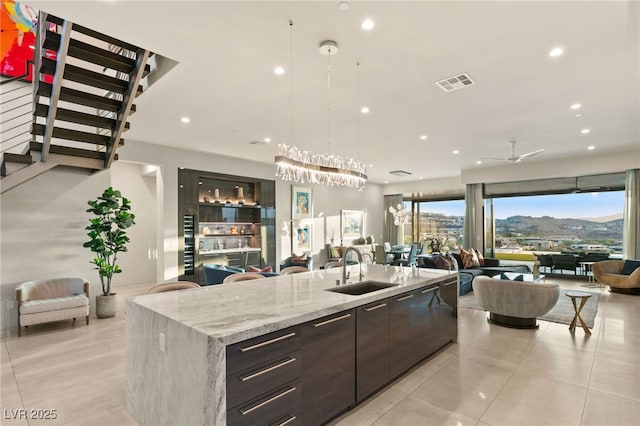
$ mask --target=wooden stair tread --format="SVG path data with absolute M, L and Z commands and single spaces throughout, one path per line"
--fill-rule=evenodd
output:
M 116 124 L 116 120 L 108 117 L 102 117 L 95 115 L 58 107 L 56 110 L 56 120 L 58 120 L 100 128 L 113 130 Z M 49 107 L 48 105 L 40 104 L 36 104 L 35 116 L 46 117 L 48 113 Z M 125 130 L 130 129 L 130 122 L 125 122 Z
M 67 80 L 87 85 L 122 94 L 126 92 L 129 84 L 127 81 L 104 74 L 88 70 L 84 68 L 70 64 L 65 65 L 63 78 Z M 42 57 L 41 73 L 52 75 L 55 73 L 56 65 L 56 61 L 48 58 Z M 142 85 L 138 85 L 136 96 L 140 95 L 143 90 Z
M 26 154 L 4 153 L 3 156 L 3 161 L 6 162 L 16 163 L 23 164 L 31 164 L 33 161 L 30 155 Z
M 111 137 L 87 132 L 56 127 L 54 127 L 52 134 L 53 138 L 70 140 L 78 142 L 83 142 L 100 145 L 109 145 Z M 45 132 L 45 125 L 39 124 L 32 124 L 32 134 L 43 136 Z
M 94 108 L 117 112 L 122 108 L 122 102 L 118 100 L 92 94 L 78 90 L 62 86 L 59 99 L 65 101 L 82 105 Z M 46 97 L 51 97 L 52 89 L 52 85 L 41 81 L 38 86 L 38 95 Z
M 136 61 L 123 55 L 106 50 L 73 38 L 69 40 L 68 55 L 73 57 L 93 63 L 101 66 L 130 74 L 136 68 Z M 59 34 L 47 30 L 43 46 L 45 49 L 58 50 L 60 43 L 60 34 Z M 150 70 L 150 65 L 145 65 L 145 71 Z
M 103 160 L 105 159 L 105 152 L 103 152 L 92 150 L 87 150 L 73 147 L 69 147 L 57 145 L 51 145 L 49 148 L 49 152 L 55 154 L 66 155 L 85 158 L 91 158 Z M 42 152 L 42 143 L 38 142 L 30 142 L 30 147 L 31 151 L 38 152 Z

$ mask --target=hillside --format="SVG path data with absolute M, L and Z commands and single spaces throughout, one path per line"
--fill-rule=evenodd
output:
M 546 238 L 562 236 L 576 237 L 580 239 L 608 239 L 621 240 L 623 219 L 616 219 L 605 222 L 600 222 L 592 220 L 568 218 L 555 218 L 548 216 L 539 217 L 521 216 L 513 216 L 508 218 L 496 220 L 496 232 L 503 235 L 512 234 L 531 237 Z

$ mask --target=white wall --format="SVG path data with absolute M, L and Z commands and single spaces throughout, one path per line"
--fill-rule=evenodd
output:
M 155 283 L 157 274 L 153 250 L 157 247 L 156 234 L 159 202 L 156 195 L 157 180 L 143 166 L 120 161 L 115 163 L 111 169 L 90 175 L 77 169 L 55 168 L 3 194 L 0 198 L 0 226 L 1 232 L 0 251 L 0 298 L 2 302 L 2 327 L 16 326 L 17 322 L 15 304 L 15 286 L 21 282 L 54 277 L 79 276 L 90 280 L 91 309 L 94 309 L 94 296 L 101 293 L 99 277 L 90 262 L 93 254 L 81 245 L 88 240 L 85 228 L 89 222 L 90 214 L 86 212 L 88 200 L 97 198 L 109 185 L 122 191 L 124 196 L 132 200 L 132 210 L 136 215 L 136 225 L 127 231 L 131 239 L 127 252 L 119 254 L 118 263 L 124 271 L 113 278 L 112 291 L 117 292 L 118 286 L 134 283 Z

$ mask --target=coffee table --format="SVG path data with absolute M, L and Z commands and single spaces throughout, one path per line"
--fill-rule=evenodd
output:
M 517 276 L 522 275 L 524 282 L 539 283 L 545 283 L 545 275 L 539 275 L 537 278 L 531 273 L 505 272 L 504 271 L 504 275 L 508 277 L 510 280 L 514 280 Z M 493 277 L 496 278 L 500 278 L 501 273 Z

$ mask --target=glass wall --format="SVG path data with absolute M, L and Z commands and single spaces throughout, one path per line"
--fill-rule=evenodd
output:
M 622 240 L 624 197 L 624 191 L 599 192 L 539 195 L 495 198 L 486 200 L 487 225 L 494 225 L 493 237 L 487 233 L 487 247 L 494 247 L 496 255 L 507 253 L 574 252 L 595 252 L 622 253 Z M 487 226 L 487 231 L 491 230 L 491 226 Z
M 413 201 L 415 224 L 413 228 L 413 237 L 414 241 L 428 244 L 431 239 L 435 238 L 442 242 L 443 250 L 445 246 L 451 251 L 458 251 L 463 245 L 463 232 L 464 226 L 465 204 L 465 200 L 449 200 L 445 201 Z

